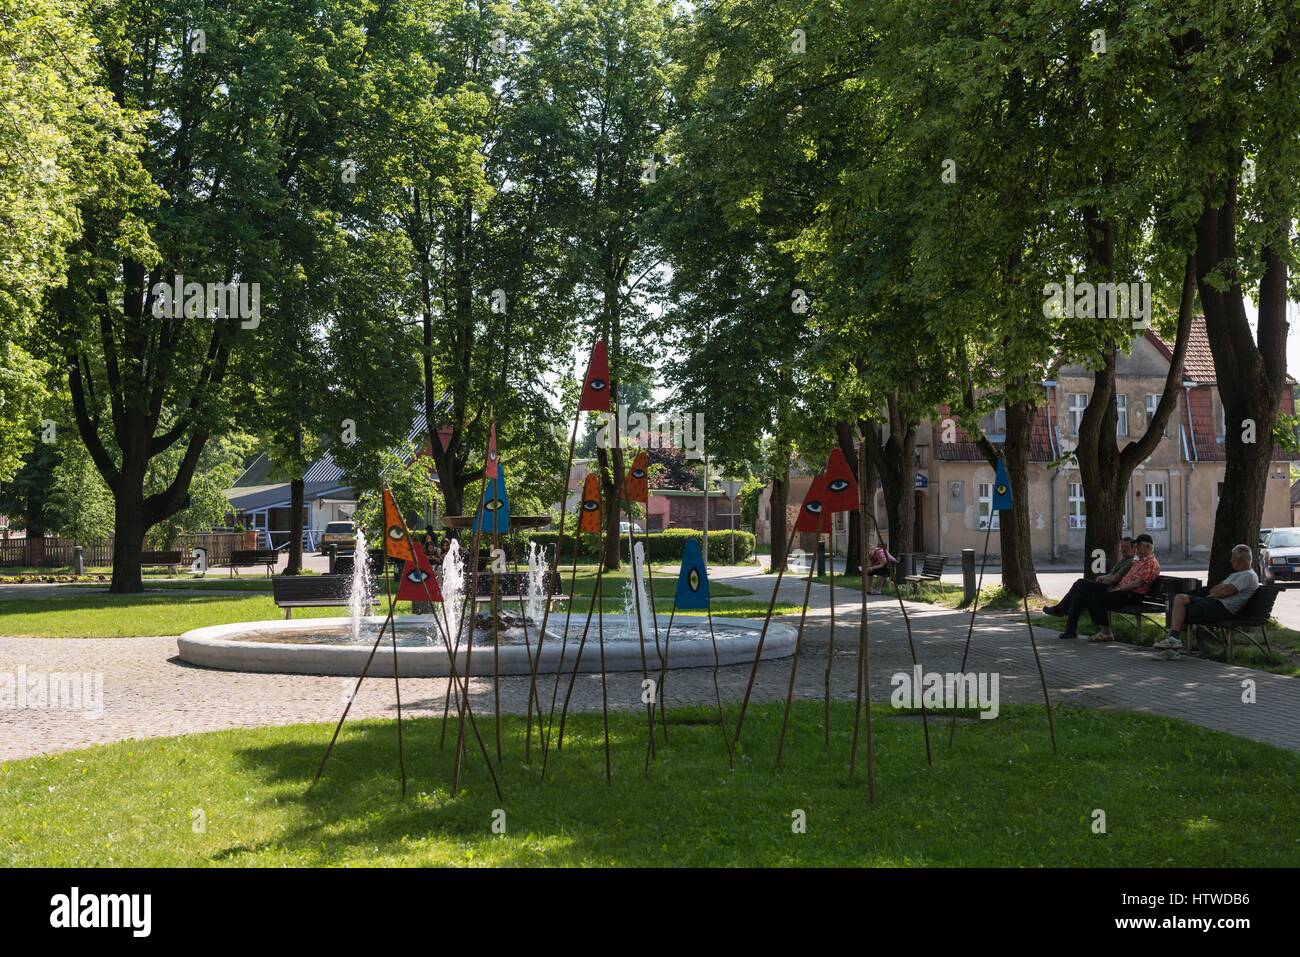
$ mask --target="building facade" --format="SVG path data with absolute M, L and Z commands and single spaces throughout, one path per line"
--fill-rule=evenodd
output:
M 1197 320 L 1191 334 L 1177 406 L 1152 454 L 1134 470 L 1124 497 L 1123 534 L 1151 534 L 1158 554 L 1168 560 L 1208 561 L 1214 522 L 1224 476 L 1226 423 L 1203 321 Z M 1028 503 L 1034 560 L 1081 563 L 1088 517 L 1078 466 L 1071 454 L 1093 385 L 1092 372 L 1080 365 L 1058 366 L 1054 379 L 1042 383 L 1042 401 L 1035 417 L 1030 456 Z M 965 547 L 982 551 L 987 533 L 990 557 L 999 553 L 998 515 L 990 511 L 994 472 L 971 439 L 941 408 L 935 418 L 919 425 L 916 445 L 915 522 L 912 550 L 957 556 Z M 1135 338 L 1129 351 L 1118 356 L 1116 373 L 1117 435 L 1120 445 L 1143 434 L 1162 393 L 1172 357 L 1171 347 L 1150 330 Z M 1291 454 L 1277 448 L 1269 472 L 1262 528 L 1292 524 L 1290 466 Z M 981 423 L 983 432 L 996 444 L 1004 438 L 1004 414 L 996 411 Z M 798 508 L 809 479 L 792 479 L 790 512 Z M 760 524 L 770 529 L 770 488 L 760 504 Z M 876 489 L 876 514 L 880 528 L 887 529 L 882 494 Z M 1289 389 L 1282 397 L 1282 412 L 1291 413 L 1295 405 Z

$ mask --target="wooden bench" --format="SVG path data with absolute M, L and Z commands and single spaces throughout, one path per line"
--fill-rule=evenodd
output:
M 1169 611 L 1174 596 L 1179 593 L 1191 592 L 1200 586 L 1200 579 L 1161 575 L 1156 578 L 1145 595 L 1133 595 L 1134 600 L 1131 604 L 1110 610 L 1110 614 L 1133 618 L 1135 626 L 1135 643 L 1141 645 L 1142 627 L 1147 617 L 1163 616 L 1163 624 L 1167 624 Z
M 175 570 L 182 564 L 188 564 L 181 550 L 146 550 L 141 552 L 141 566 L 168 566 Z
M 1271 619 L 1274 604 L 1281 591 L 1281 586 L 1261 584 L 1240 611 L 1230 619 L 1215 623 L 1194 625 L 1192 629 L 1193 636 L 1202 630 L 1226 646 L 1228 663 L 1233 660 L 1233 636 L 1239 633 L 1259 649 L 1271 656 L 1272 652 L 1267 638 L 1267 626 Z M 1252 631 L 1258 628 L 1263 644 L 1255 640 Z
M 322 607 L 345 606 L 350 604 L 352 576 L 329 575 L 311 576 L 276 576 L 272 578 L 273 597 L 276 605 L 285 610 L 285 618 L 290 619 L 294 607 Z M 371 606 L 379 604 L 377 597 L 372 597 Z M 377 593 L 372 588 L 372 595 Z
M 250 550 L 232 550 L 229 560 L 225 564 L 230 568 L 232 577 L 237 574 L 236 569 L 242 567 L 251 567 L 262 564 L 266 568 L 268 577 L 278 562 L 279 553 L 273 549 L 252 549 Z
M 940 583 L 943 570 L 947 560 L 946 555 L 936 554 L 925 554 L 921 573 L 905 576 L 904 581 L 912 586 L 915 594 L 923 584 Z

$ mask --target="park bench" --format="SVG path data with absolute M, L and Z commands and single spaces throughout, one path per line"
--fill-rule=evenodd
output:
M 311 576 L 276 576 L 272 578 L 273 599 L 277 607 L 285 609 L 285 618 L 290 620 L 293 607 L 325 607 L 350 605 L 352 576 L 330 575 Z M 371 598 L 371 605 L 378 605 L 378 598 Z
M 497 574 L 497 584 L 499 599 L 503 606 L 508 602 L 518 603 L 527 601 L 527 573 L 509 571 Z M 553 578 L 549 571 L 544 573 L 542 585 L 544 593 L 549 583 L 552 603 L 562 603 L 570 600 L 570 596 L 563 594 L 562 587 L 562 576 L 557 574 Z M 489 571 L 485 569 L 479 572 L 476 582 L 476 597 L 481 600 L 492 598 L 493 578 Z M 467 572 L 467 578 L 472 572 Z
M 1200 579 L 1161 575 L 1154 580 L 1146 595 L 1133 595 L 1134 602 L 1111 611 L 1111 615 L 1134 618 L 1135 628 L 1135 643 L 1141 644 L 1142 626 L 1147 618 L 1163 617 L 1163 623 L 1167 625 L 1169 611 L 1174 595 L 1193 591 L 1200 586 Z
M 922 570 L 919 574 L 905 576 L 904 581 L 912 586 L 915 594 L 923 584 L 940 583 L 947 556 L 939 554 L 925 554 Z
M 268 577 L 278 562 L 278 552 L 274 549 L 250 549 L 246 550 L 232 550 L 229 560 L 225 564 L 230 568 L 232 577 L 237 574 L 236 569 L 242 567 L 265 566 Z
M 1274 604 L 1281 590 L 1280 586 L 1261 584 L 1243 607 L 1234 617 L 1218 623 L 1195 625 L 1192 630 L 1193 636 L 1202 631 L 1226 645 L 1228 663 L 1233 660 L 1233 635 L 1240 634 L 1262 651 L 1272 654 L 1267 635 L 1267 626 L 1271 618 Z M 1258 629 L 1263 645 L 1256 641 L 1252 633 L 1254 629 Z
M 355 566 L 355 556 L 353 552 L 338 554 L 331 558 L 329 574 L 351 577 Z M 384 550 L 369 550 L 369 564 L 372 575 L 377 575 L 383 566 L 385 555 Z M 400 560 L 390 559 L 395 564 L 400 564 Z
M 141 566 L 168 566 L 174 571 L 182 564 L 188 564 L 181 550 L 147 550 L 141 552 Z

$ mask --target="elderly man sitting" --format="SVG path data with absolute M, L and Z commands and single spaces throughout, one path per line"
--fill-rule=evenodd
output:
M 1249 546 L 1241 544 L 1234 547 L 1231 554 L 1232 572 L 1218 585 L 1175 596 L 1170 614 L 1169 634 L 1152 647 L 1163 650 L 1180 650 L 1183 646 L 1180 635 L 1187 625 L 1211 624 L 1229 619 L 1241 611 L 1259 586 L 1259 579 L 1252 567 L 1253 553 Z
M 1075 581 L 1062 599 L 1056 605 L 1044 606 L 1044 614 L 1069 616 L 1066 632 L 1062 634 L 1073 637 L 1078 618 L 1093 596 L 1102 594 L 1111 586 L 1119 583 L 1135 561 L 1135 549 L 1132 537 L 1124 536 L 1120 542 L 1121 559 L 1110 573 L 1098 576 L 1095 580 L 1079 579 Z

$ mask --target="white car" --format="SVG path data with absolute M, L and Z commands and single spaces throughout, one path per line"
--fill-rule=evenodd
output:
M 1293 582 L 1300 582 L 1300 528 L 1290 527 L 1271 529 L 1261 551 L 1260 559 L 1265 583 L 1282 585 Z

